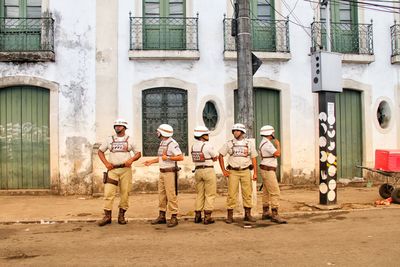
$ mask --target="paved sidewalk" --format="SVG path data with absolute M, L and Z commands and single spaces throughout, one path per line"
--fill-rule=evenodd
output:
M 51 195 L 47 196 L 0 196 L 0 224 L 25 223 L 45 223 L 68 222 L 78 221 L 87 222 L 96 221 L 102 217 L 102 212 L 103 202 L 102 198 L 96 198 L 88 196 L 58 196 Z M 374 207 L 374 203 L 377 199 L 381 199 L 378 193 L 378 187 L 352 187 L 350 186 L 338 188 L 338 202 L 336 207 L 319 206 L 319 193 L 317 187 L 298 188 L 291 186 L 282 186 L 281 191 L 281 215 L 288 218 L 304 214 L 316 212 L 325 212 L 332 209 L 344 211 L 362 209 L 367 209 L 382 208 L 383 206 Z M 130 196 L 130 208 L 126 214 L 129 221 L 145 221 L 154 218 L 158 215 L 158 194 L 134 194 Z M 181 193 L 178 197 L 180 219 L 192 219 L 194 212 L 195 193 Z M 222 220 L 226 215 L 225 202 L 226 204 L 226 193 L 217 195 L 213 216 L 217 219 Z M 252 210 L 253 215 L 259 218 L 262 210 L 261 203 L 261 193 L 258 191 L 258 199 L 257 208 Z M 114 203 L 113 220 L 117 215 L 117 206 L 119 202 L 119 197 Z M 242 216 L 242 209 L 237 209 L 234 214 L 236 216 Z M 384 208 L 400 208 L 400 205 L 393 204 Z

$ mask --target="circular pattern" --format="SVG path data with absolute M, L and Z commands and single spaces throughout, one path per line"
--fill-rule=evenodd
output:
M 327 119 L 327 114 L 325 112 L 321 112 L 319 115 L 319 119 L 322 121 L 326 121 Z
M 336 160 L 336 156 L 331 153 L 330 152 L 327 158 L 328 163 L 330 164 L 334 164 L 334 163 Z
M 333 179 L 329 181 L 328 186 L 330 190 L 335 190 L 337 185 L 336 181 Z
M 328 150 L 333 151 L 335 148 L 335 142 L 332 142 L 331 140 L 329 147 L 328 145 Z
M 334 201 L 336 196 L 336 195 L 335 191 L 331 190 L 330 190 L 327 196 L 329 201 Z
M 327 131 L 327 125 L 325 123 L 321 123 L 321 125 L 324 131 L 324 135 Z
M 333 116 L 329 116 L 328 118 L 328 122 L 331 126 L 332 125 L 335 123 L 335 117 Z
M 335 176 L 336 172 L 337 172 L 337 168 L 334 166 L 330 166 L 328 169 L 328 173 L 330 177 L 331 175 L 331 177 Z
M 321 171 L 321 176 L 322 180 L 326 180 L 327 179 L 327 175 L 325 170 Z
M 330 130 L 332 131 L 328 131 L 328 135 L 331 139 L 332 138 L 334 137 L 336 133 L 335 130 Z
M 327 143 L 327 141 L 325 137 L 323 136 L 322 135 L 319 139 L 319 146 L 321 147 L 325 147 Z
M 378 108 L 377 107 L 376 117 L 380 126 L 380 127 L 384 129 L 388 127 L 390 122 L 391 116 L 391 110 L 388 102 L 383 100 L 383 101 L 380 102 Z
M 326 194 L 328 191 L 328 187 L 325 183 L 321 183 L 319 186 L 319 189 L 321 193 Z
M 321 156 L 320 161 L 322 162 L 326 162 L 327 158 L 327 153 L 325 151 L 321 151 Z

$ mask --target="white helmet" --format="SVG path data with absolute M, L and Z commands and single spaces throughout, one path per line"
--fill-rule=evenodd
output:
M 123 126 L 127 129 L 128 128 L 128 124 L 126 120 L 121 118 L 120 118 L 116 120 L 115 119 L 113 126 L 113 127 L 118 126 Z
M 194 136 L 197 137 L 201 137 L 203 135 L 208 135 L 210 132 L 208 128 L 204 126 L 197 126 L 196 128 L 195 126 L 194 132 Z
M 171 126 L 167 124 L 161 124 L 158 128 L 157 130 L 162 136 L 167 137 L 171 137 L 173 134 L 173 130 L 172 126 Z
M 246 129 L 244 125 L 240 123 L 237 123 L 233 125 L 232 130 L 232 131 L 236 130 L 243 131 L 241 132 L 246 133 Z
M 272 135 L 275 131 L 273 127 L 274 126 L 268 125 L 263 126 L 260 130 L 260 135 L 263 136 L 267 136 Z

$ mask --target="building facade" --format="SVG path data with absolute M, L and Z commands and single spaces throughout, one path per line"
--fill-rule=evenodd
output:
M 231 35 L 234 12 L 233 1 L 155 0 L 89 0 L 85 1 L 23 0 L 0 0 L 0 164 L 1 190 L 45 189 L 64 194 L 94 194 L 102 191 L 101 174 L 104 169 L 97 156 L 97 148 L 107 135 L 112 134 L 112 122 L 118 117 L 124 117 L 130 124 L 128 131 L 142 152 L 143 157 L 154 157 L 159 143 L 154 132 L 160 123 L 170 123 L 175 129 L 175 137 L 186 156 L 180 176 L 182 187 L 191 186 L 193 165 L 189 156 L 193 140 L 192 133 L 195 125 L 205 125 L 212 130 L 210 140 L 218 150 L 224 141 L 231 138 L 231 129 L 237 115 L 237 72 L 235 39 Z M 262 125 L 269 124 L 274 126 L 282 145 L 279 175 L 282 183 L 315 183 L 319 177 L 318 96 L 312 92 L 310 52 L 326 49 L 328 38 L 334 51 L 342 56 L 342 81 L 343 93 L 337 94 L 337 145 L 339 178 L 361 177 L 362 173 L 355 165 L 373 166 L 375 148 L 396 148 L 400 147 L 399 27 L 396 23 L 399 19 L 398 14 L 330 0 L 331 18 L 331 36 L 326 38 L 326 8 L 316 1 L 251 0 L 251 15 L 252 51 L 264 62 L 253 78 L 255 106 L 254 126 L 256 134 Z M 134 190 L 155 190 L 158 175 L 158 166 L 145 167 L 140 159 L 134 166 Z M 325 76 L 330 70 L 322 70 Z

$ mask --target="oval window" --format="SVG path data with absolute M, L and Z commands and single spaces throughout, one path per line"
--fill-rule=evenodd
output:
M 384 129 L 388 127 L 389 125 L 390 120 L 391 116 L 391 112 L 389 104 L 385 101 L 381 101 L 379 104 L 376 115 L 379 123 L 380 127 Z
M 218 115 L 217 110 L 214 103 L 210 101 L 207 101 L 204 107 L 203 112 L 203 120 L 206 127 L 210 129 L 208 130 L 214 130 L 216 126 L 218 119 Z

